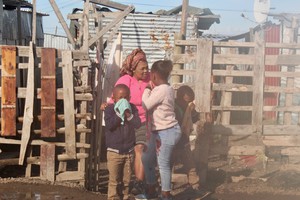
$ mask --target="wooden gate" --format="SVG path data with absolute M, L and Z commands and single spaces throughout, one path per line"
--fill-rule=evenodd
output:
M 200 112 L 209 112 L 214 114 L 214 124 L 212 128 L 212 134 L 226 138 L 226 145 L 222 147 L 218 146 L 211 147 L 211 152 L 230 155 L 256 155 L 260 154 L 265 156 L 267 147 L 280 147 L 280 156 L 296 156 L 300 157 L 300 138 L 299 133 L 300 129 L 299 125 L 300 117 L 300 98 L 299 82 L 300 78 L 299 65 L 300 65 L 299 44 L 275 43 L 265 43 L 257 34 L 254 42 L 240 42 L 236 41 L 222 42 L 215 42 L 201 39 L 189 41 L 181 40 L 176 40 L 174 45 L 186 48 L 185 54 L 175 54 L 173 60 L 175 64 L 195 65 L 194 69 L 184 70 L 177 69 L 173 70 L 173 76 L 183 75 L 184 76 L 192 76 L 194 81 L 178 84 L 188 84 L 194 87 L 196 95 L 196 106 Z M 277 96 L 277 105 L 269 106 L 264 104 L 264 98 L 267 94 Z M 270 77 L 278 79 L 280 85 L 265 85 L 265 79 Z M 266 49 L 274 48 L 279 51 L 279 55 L 265 55 Z M 276 120 L 270 120 L 266 118 L 267 112 L 275 112 L 277 117 Z M 267 71 L 265 68 L 266 65 L 278 66 L 279 71 Z
M 12 46 L 0 46 L 1 58 L 1 125 L 0 148 L 5 144 L 8 151 L 19 151 L 19 155 L 14 158 L 0 159 L 0 165 L 26 165 L 26 177 L 37 177 L 51 181 L 79 181 L 84 183 L 85 177 L 85 164 L 90 146 L 87 134 L 91 132 L 89 120 L 91 120 L 91 114 L 88 108 L 88 102 L 93 100 L 91 92 L 91 88 L 88 81 L 88 66 L 90 66 L 90 61 L 87 53 L 75 51 L 59 51 L 55 49 L 47 48 L 34 48 L 32 44 L 30 47 Z M 7 153 L 4 149 L 0 155 L 4 155 Z M 74 72 L 78 74 L 77 79 L 75 79 Z M 19 148 L 14 147 L 19 144 Z

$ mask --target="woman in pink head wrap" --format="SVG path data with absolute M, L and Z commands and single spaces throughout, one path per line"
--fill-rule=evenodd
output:
M 123 63 L 122 67 L 120 70 L 120 77 L 115 85 L 124 84 L 128 86 L 130 90 L 130 96 L 131 94 L 130 102 L 136 106 L 138 110 L 138 113 L 142 123 L 142 126 L 136 130 L 136 145 L 134 150 L 135 154 L 134 167 L 136 180 L 135 180 L 133 189 L 132 193 L 136 194 L 140 194 L 144 192 L 144 169 L 141 158 L 146 142 L 146 136 L 147 132 L 146 125 L 146 112 L 142 106 L 142 97 L 144 90 L 148 84 L 150 80 L 148 69 L 148 64 L 145 53 L 142 49 L 138 48 L 131 52 L 126 58 Z

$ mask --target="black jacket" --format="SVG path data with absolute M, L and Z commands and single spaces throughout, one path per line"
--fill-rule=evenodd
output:
M 106 145 L 107 148 L 111 149 L 116 150 L 116 152 L 121 154 L 123 153 L 127 153 L 132 149 L 134 148 L 135 142 L 135 129 L 139 128 L 141 125 L 141 120 L 140 120 L 136 106 L 130 103 L 132 111 L 133 117 L 133 118 L 129 120 L 125 119 L 124 125 L 121 124 L 121 118 L 116 114 L 114 110 L 114 105 L 116 104 L 109 104 L 106 108 L 104 112 L 105 112 L 105 118 L 104 116 L 105 123 Z

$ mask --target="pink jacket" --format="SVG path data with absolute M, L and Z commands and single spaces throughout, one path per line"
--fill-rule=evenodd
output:
M 139 116 L 141 120 L 141 122 L 145 122 L 146 120 L 146 112 L 142 106 L 142 96 L 145 89 L 149 82 L 149 76 L 146 80 L 142 80 L 138 81 L 136 78 L 129 75 L 125 75 L 121 77 L 120 77 L 116 83 L 115 85 L 122 84 L 124 84 L 128 86 L 130 90 L 130 96 L 131 94 L 130 103 L 131 103 L 135 105 L 137 107 Z

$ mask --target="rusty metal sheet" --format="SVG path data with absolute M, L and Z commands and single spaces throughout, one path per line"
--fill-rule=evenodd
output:
M 50 181 L 54 181 L 55 179 L 55 144 L 47 144 L 45 145 L 41 145 L 40 154 L 40 175 L 41 179 Z
M 1 99 L 1 135 L 4 136 L 15 136 L 16 134 L 16 97 L 17 99 L 16 92 L 16 47 L 5 46 L 3 47 L 2 48 L 2 60 L 1 83 L 1 90 L 2 94 Z
M 41 51 L 41 107 L 41 137 L 56 137 L 56 119 L 55 121 L 56 103 L 56 50 L 51 48 L 43 48 Z

